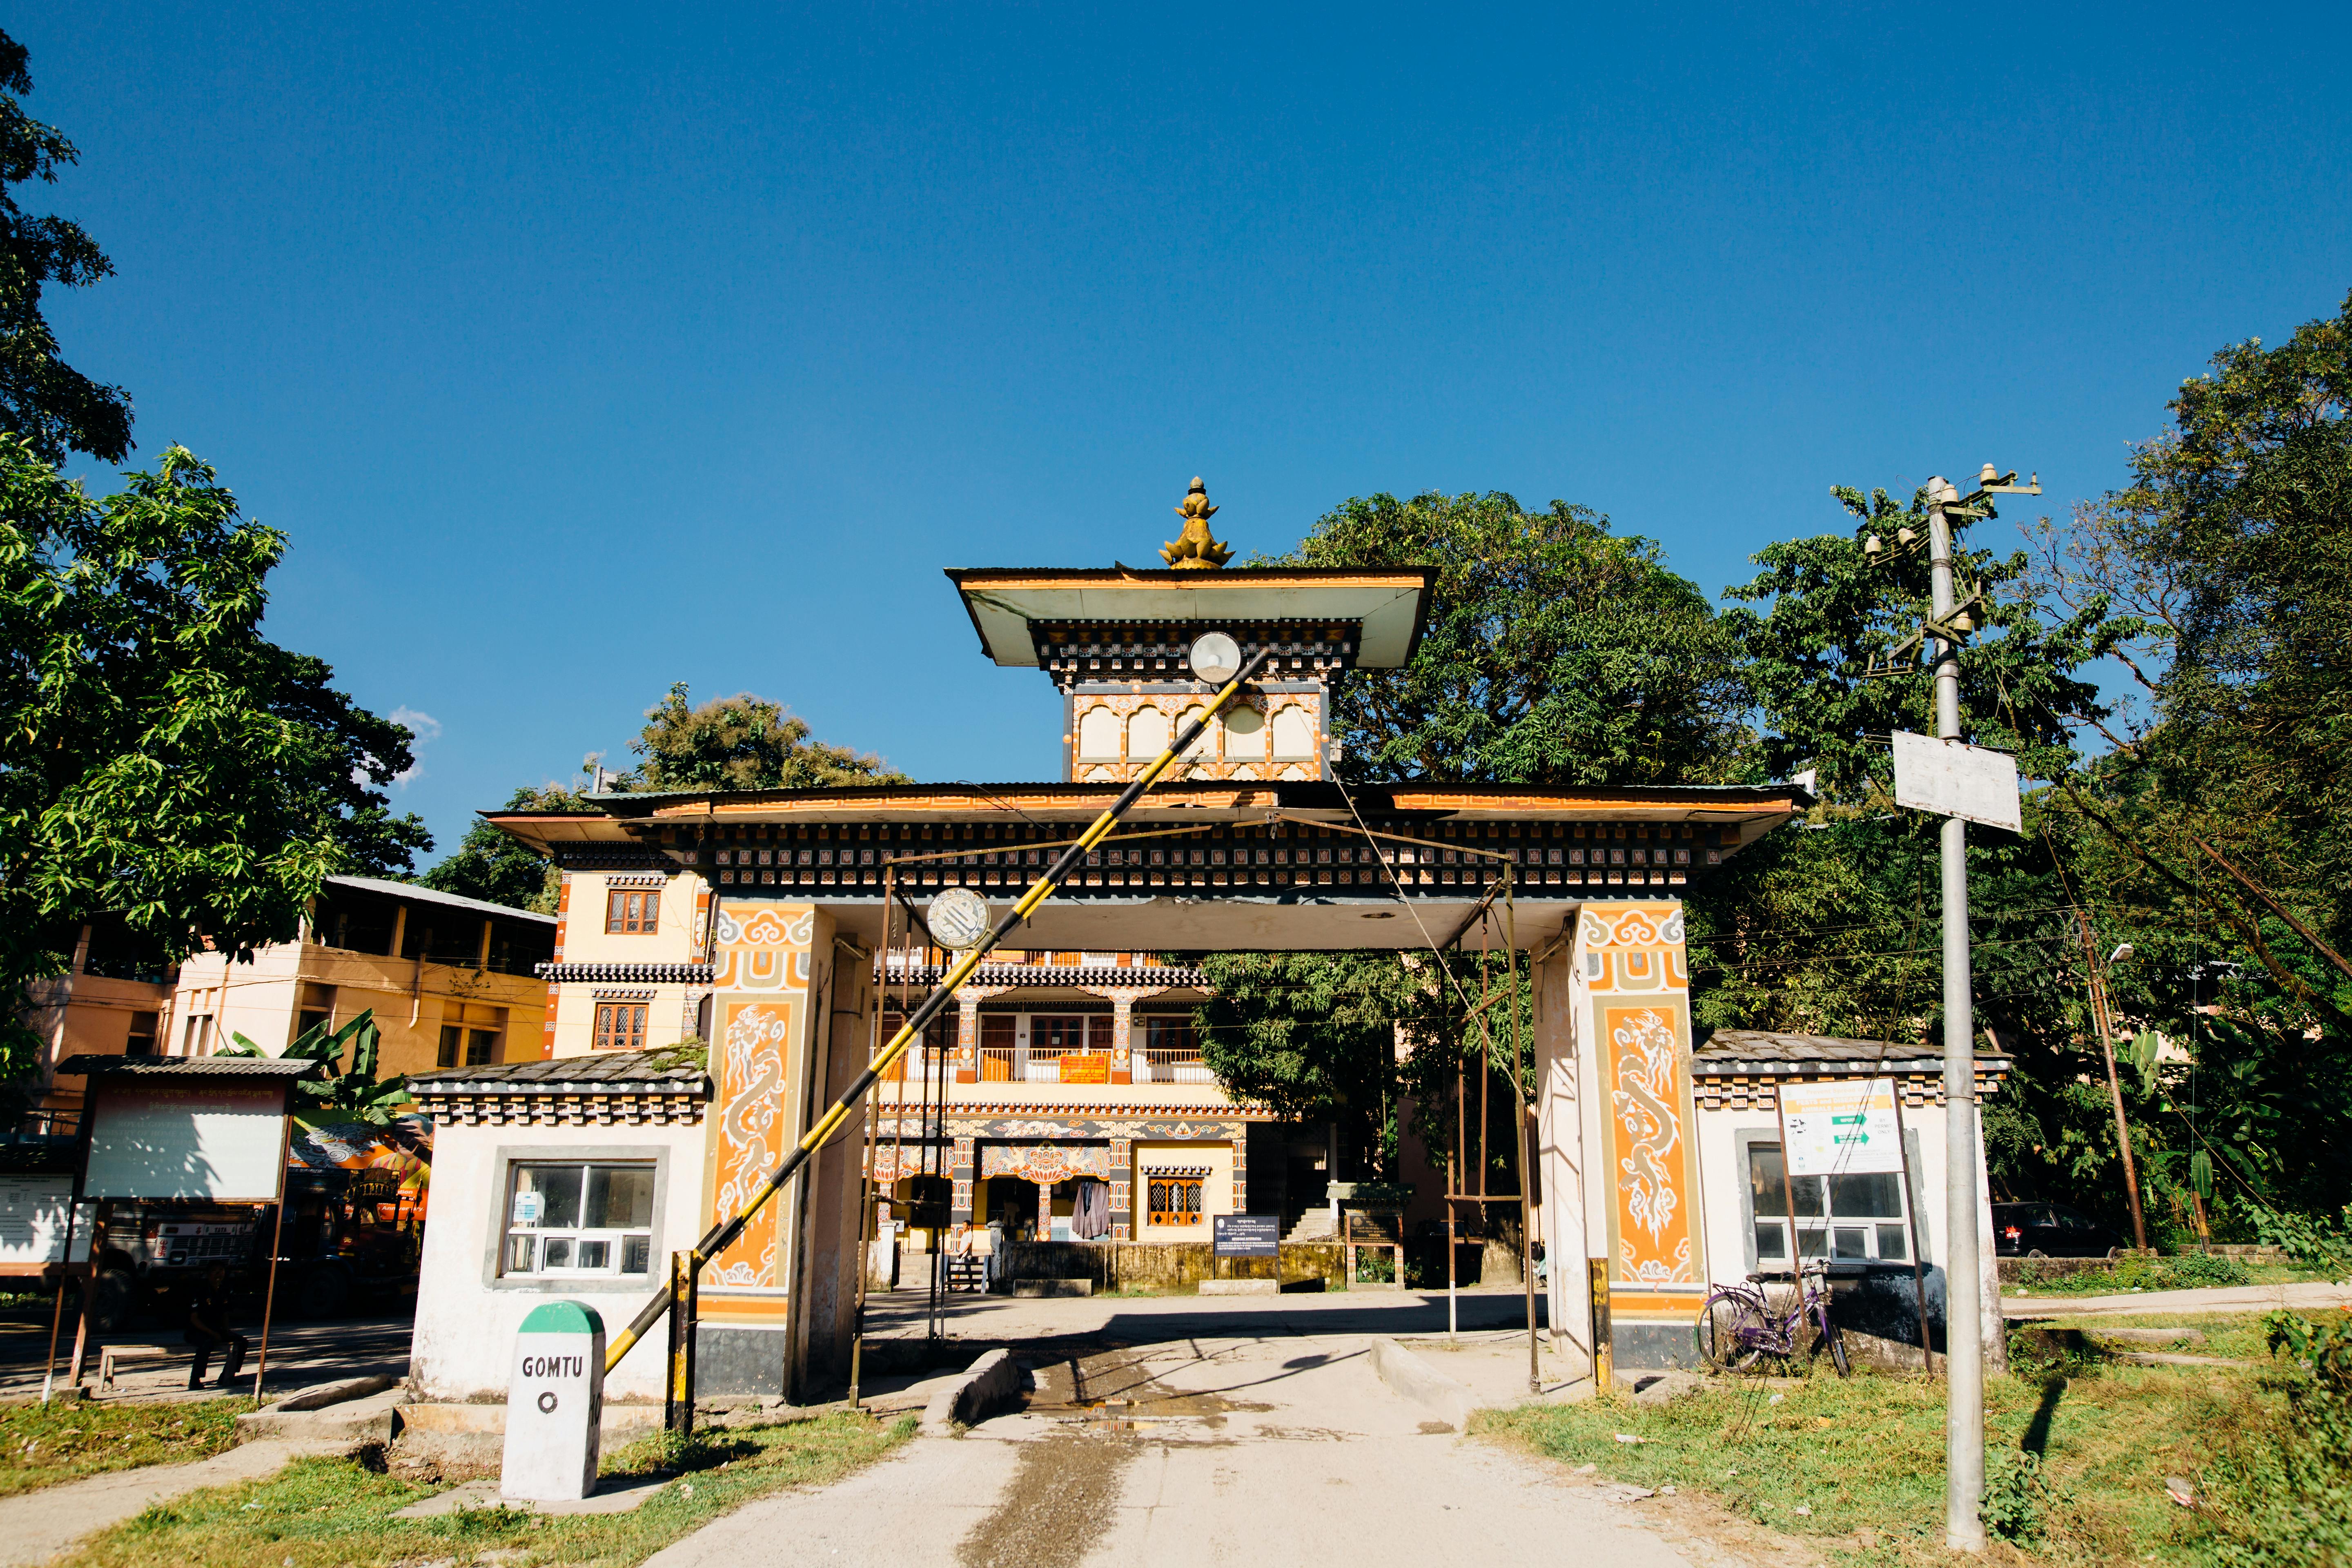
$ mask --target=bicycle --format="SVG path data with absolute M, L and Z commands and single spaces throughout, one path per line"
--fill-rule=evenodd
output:
M 1845 1346 L 1830 1313 L 1831 1299 L 1824 1283 L 1826 1265 L 1808 1263 L 1798 1271 L 1799 1289 L 1786 1312 L 1776 1309 L 1763 1289 L 1764 1280 L 1787 1277 L 1751 1272 L 1745 1284 L 1717 1286 L 1700 1308 L 1696 1331 L 1701 1355 L 1708 1364 L 1723 1372 L 1748 1371 L 1768 1356 L 1783 1362 L 1795 1359 L 1801 1328 L 1810 1318 L 1818 1329 L 1819 1343 L 1827 1350 L 1840 1377 L 1851 1375 Z

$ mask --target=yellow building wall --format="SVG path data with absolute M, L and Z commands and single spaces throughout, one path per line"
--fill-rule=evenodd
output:
M 379 1076 L 415 1073 L 437 1066 L 443 1024 L 482 1026 L 471 1009 L 504 1009 L 499 1060 L 538 1059 L 547 988 L 537 979 L 330 948 L 314 943 L 282 943 L 258 951 L 252 963 L 229 963 L 216 954 L 198 954 L 183 966 L 173 1008 L 176 1025 L 165 1048 L 171 1055 L 188 1052 L 190 1021 L 210 1016 L 204 1051 L 218 1052 L 242 1034 L 270 1055 L 282 1054 L 299 1032 L 302 999 L 310 986 L 332 986 L 331 1026 L 339 1027 L 371 1008 L 380 1035 Z
M 1130 1184 L 1134 1239 L 1140 1241 L 1209 1241 L 1213 1239 L 1212 1215 L 1235 1213 L 1232 1194 L 1233 1150 L 1228 1142 L 1138 1142 L 1132 1146 Z M 1202 1182 L 1202 1222 L 1197 1226 L 1153 1226 L 1147 1223 L 1145 1180 L 1154 1167 L 1206 1167 L 1209 1173 Z

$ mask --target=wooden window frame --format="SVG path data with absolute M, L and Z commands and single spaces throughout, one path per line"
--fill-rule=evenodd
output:
M 593 1020 L 593 1047 L 599 1050 L 641 1049 L 645 1047 L 647 1018 L 650 1008 L 649 1003 L 612 1001 L 596 1003 Z
M 1143 1175 L 1146 1191 L 1145 1219 L 1146 1226 L 1189 1229 L 1205 1226 L 1205 1175 L 1147 1170 Z M 1182 1206 L 1180 1194 L 1189 1190 L 1192 1200 L 1189 1212 Z
M 657 935 L 661 892 L 659 889 L 608 889 L 604 931 L 606 934 Z

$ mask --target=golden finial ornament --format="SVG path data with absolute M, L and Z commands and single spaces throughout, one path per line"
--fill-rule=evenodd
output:
M 1202 479 L 1195 476 L 1183 503 L 1174 510 L 1186 520 L 1180 538 L 1164 545 L 1160 552 L 1170 567 L 1176 570 L 1219 569 L 1230 560 L 1233 551 L 1216 541 L 1210 531 L 1209 521 L 1219 509 L 1209 501 Z

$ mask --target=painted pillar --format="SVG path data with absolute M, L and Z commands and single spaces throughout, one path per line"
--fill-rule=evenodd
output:
M 1533 972 L 1533 1020 L 1539 1206 L 1536 1227 L 1545 1247 L 1550 1343 L 1579 1375 L 1590 1373 L 1592 1352 L 1590 1295 L 1585 1267 L 1587 1250 L 1583 1122 L 1579 1086 L 1577 1001 L 1570 994 L 1571 954 L 1562 950 L 1538 965 Z
M 1133 1164 L 1131 1140 L 1114 1136 L 1109 1142 L 1109 1202 L 1112 1239 L 1128 1240 L 1132 1236 L 1131 1184 Z
M 976 1194 L 974 1137 L 968 1131 L 955 1131 L 953 1138 L 951 1163 L 953 1190 L 950 1221 L 958 1215 L 967 1215 L 974 1226 L 984 1226 L 986 1216 L 973 1208 Z
M 1130 1084 L 1133 1080 L 1131 1054 L 1131 1011 L 1136 994 L 1130 991 L 1118 991 L 1111 994 L 1113 1007 L 1112 1049 L 1108 1080 L 1114 1084 Z
M 709 1068 L 715 1085 L 705 1183 L 706 1219 L 714 1224 L 739 1213 L 805 1130 L 818 1017 L 818 962 L 831 948 L 832 917 L 811 906 L 728 898 L 716 921 L 714 1031 Z M 730 1249 L 706 1264 L 699 1287 L 701 1331 L 698 1342 L 698 1380 L 708 1394 L 752 1393 L 781 1395 L 787 1393 L 797 1194 L 789 1188 L 767 1204 Z
M 1231 1123 L 1224 1130 L 1230 1141 L 1231 1161 L 1231 1194 L 1232 1213 L 1248 1214 L 1246 1165 L 1247 1123 Z
M 956 1077 L 958 1082 L 970 1083 L 979 1081 L 979 1049 L 981 1031 L 978 1010 L 982 994 L 968 990 L 957 994 L 959 1030 L 956 1058 Z
M 1708 1281 L 1691 1071 L 1689 996 L 1682 908 L 1674 902 L 1586 905 L 1579 914 L 1570 986 L 1580 1042 L 1578 1083 L 1586 1162 L 1586 1254 L 1607 1260 L 1615 1365 L 1632 1369 L 1685 1366 L 1696 1359 L 1693 1325 Z M 1565 1285 L 1574 1277 L 1568 1258 L 1554 1258 L 1552 1276 Z

